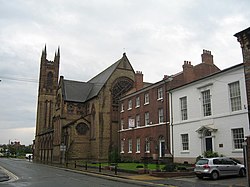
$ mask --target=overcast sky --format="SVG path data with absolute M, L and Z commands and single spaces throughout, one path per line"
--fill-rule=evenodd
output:
M 10 141 L 19 141 L 23 144 L 27 145 L 31 144 L 35 134 L 37 95 L 40 59 L 42 51 L 46 43 L 47 48 L 48 60 L 53 60 L 55 52 L 59 45 L 61 50 L 60 73 L 67 79 L 82 81 L 87 81 L 122 57 L 122 52 L 126 53 L 135 71 L 142 71 L 144 75 L 144 80 L 148 82 L 155 82 L 161 80 L 166 75 L 174 74 L 181 71 L 184 60 L 192 61 L 193 66 L 201 62 L 201 54 L 203 49 L 211 50 L 214 57 L 214 62 L 219 68 L 224 69 L 242 62 L 241 48 L 233 34 L 250 27 L 250 0 L 244 0 L 142 0 L 41 0 L 0 0 L 0 114 L 0 144 L 6 144 Z

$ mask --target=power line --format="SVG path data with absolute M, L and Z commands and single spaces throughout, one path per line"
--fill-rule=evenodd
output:
M 38 80 L 36 79 L 26 78 L 16 77 L 12 77 L 0 76 L 0 80 L 1 78 L 0 82 L 5 79 L 6 80 L 16 81 L 27 82 L 34 83 L 38 83 Z

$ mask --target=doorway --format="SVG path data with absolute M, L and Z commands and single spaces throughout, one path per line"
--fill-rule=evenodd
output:
M 165 155 L 165 140 L 161 140 L 163 139 L 159 140 L 159 157 L 164 157 Z
M 205 147 L 205 151 L 211 151 L 212 153 L 213 149 L 213 142 L 211 132 L 208 130 L 207 129 L 204 133 Z

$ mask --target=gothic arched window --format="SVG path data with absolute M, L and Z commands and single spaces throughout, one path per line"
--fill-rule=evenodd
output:
M 53 84 L 53 74 L 54 73 L 50 72 L 47 74 L 47 88 L 52 88 Z
M 126 77 L 122 77 L 122 78 L 117 79 L 113 85 L 112 90 L 113 104 L 118 104 L 118 102 L 120 98 L 122 95 L 123 94 L 128 91 L 133 87 L 133 81 L 130 79 Z

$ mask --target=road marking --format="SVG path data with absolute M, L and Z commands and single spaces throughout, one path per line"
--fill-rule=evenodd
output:
M 11 182 L 15 181 L 19 179 L 16 175 L 4 168 L 5 167 L 0 166 L 0 170 L 1 168 L 10 178 L 10 180 L 8 181 L 5 182 Z

